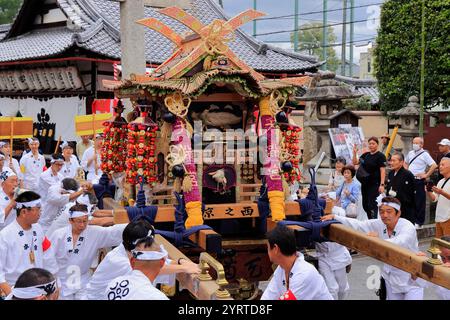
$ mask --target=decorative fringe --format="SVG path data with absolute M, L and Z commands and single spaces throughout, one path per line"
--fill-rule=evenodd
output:
M 204 61 L 203 64 L 203 70 L 206 71 L 211 69 L 212 63 L 212 58 L 211 56 L 207 56 Z
M 285 198 L 286 199 L 288 199 L 290 196 L 290 187 L 286 180 L 284 176 L 284 174 L 281 175 L 282 178 L 282 182 L 283 190 Z
M 168 140 L 170 135 L 172 131 L 172 126 L 171 124 L 164 121 L 163 125 L 161 127 L 161 144 L 163 145 L 167 145 L 171 142 Z
M 178 193 L 181 193 L 182 186 L 181 183 L 181 179 L 179 178 L 175 178 L 173 186 L 174 186 L 174 190 Z
M 192 190 L 192 183 L 191 178 L 189 174 L 186 174 L 183 179 L 182 186 L 183 193 L 184 192 L 191 192 Z

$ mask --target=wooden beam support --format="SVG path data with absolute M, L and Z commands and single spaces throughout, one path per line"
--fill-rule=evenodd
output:
M 199 300 L 217 300 L 216 293 L 219 287 L 214 280 L 202 281 L 198 280 L 197 276 L 184 273 L 180 273 L 175 276 L 181 286 L 189 291 Z M 164 248 L 168 251 L 169 258 L 175 261 L 178 261 L 178 259 L 182 258 L 190 261 L 190 259 L 181 252 L 168 241 L 160 235 L 156 235 L 155 239 L 159 244 L 163 244 Z M 224 299 L 225 300 L 233 300 L 232 298 Z
M 241 218 L 256 218 L 260 216 L 259 213 L 257 203 L 253 202 L 239 202 L 241 203 L 215 204 L 205 205 L 205 210 L 203 216 L 204 220 L 230 219 Z M 115 223 L 126 223 L 128 220 L 128 216 L 125 209 L 119 206 L 111 199 L 105 199 L 104 202 L 105 208 L 114 209 L 114 219 Z M 174 222 L 175 218 L 175 208 L 171 205 L 158 205 L 158 211 L 155 222 Z M 286 216 L 296 216 L 301 214 L 299 203 L 292 201 L 285 202 Z M 330 213 L 332 207 L 327 202 L 327 206 L 325 209 L 325 213 Z
M 219 254 L 222 250 L 222 239 L 221 235 L 217 233 L 213 230 L 209 229 L 210 230 L 201 230 L 196 233 L 189 236 L 189 239 L 195 243 L 209 253 L 215 253 Z
M 222 248 L 222 239 L 221 235 L 217 233 L 213 230 L 200 230 L 188 238 L 195 243 L 201 248 L 210 253 L 217 253 L 221 252 Z M 126 210 L 111 198 L 104 198 L 104 209 L 113 209 L 113 218 L 114 224 L 118 224 L 129 223 L 128 215 Z M 165 215 L 169 215 L 171 213 L 166 210 Z M 158 217 L 155 222 L 167 222 L 165 221 L 159 221 Z M 161 207 L 159 207 L 158 213 L 157 217 L 159 216 Z M 174 221 L 174 219 L 170 219 L 166 221 Z M 171 216 L 174 217 L 174 211 Z M 164 208 L 169 208 L 167 206 Z M 170 208 L 173 208 L 171 205 Z
M 442 265 L 432 265 L 427 262 L 427 257 L 418 256 L 416 253 L 382 239 L 371 237 L 361 232 L 340 224 L 332 224 L 329 228 L 328 238 L 333 241 L 376 259 L 431 282 L 444 287 L 450 290 L 450 268 Z

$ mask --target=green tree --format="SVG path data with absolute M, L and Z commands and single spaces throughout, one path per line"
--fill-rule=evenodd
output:
M 299 29 L 308 29 L 306 30 L 298 30 L 299 47 L 298 45 L 299 51 L 304 51 L 311 55 L 318 56 L 321 61 L 324 60 L 322 44 L 323 36 L 323 24 L 319 22 L 315 22 L 313 23 L 307 23 L 302 25 Z M 335 72 L 340 62 L 333 47 L 330 46 L 326 48 L 327 54 L 327 70 Z M 336 42 L 337 38 L 334 32 L 332 27 L 328 27 L 327 30 L 328 39 L 327 40 L 328 44 L 332 44 Z M 294 32 L 291 35 L 291 42 L 294 43 Z
M 0 24 L 5 24 L 12 23 L 15 16 L 22 3 L 22 0 L 0 0 Z
M 380 26 L 375 51 L 375 74 L 378 80 L 381 109 L 385 111 L 397 110 L 405 106 L 409 96 L 414 95 L 419 96 L 420 85 L 421 33 L 421 16 L 422 0 L 389 0 L 382 5 Z M 439 104 L 448 107 L 450 92 L 450 44 L 448 36 L 450 32 L 450 0 L 426 0 L 426 40 L 425 63 L 425 106 L 430 108 Z

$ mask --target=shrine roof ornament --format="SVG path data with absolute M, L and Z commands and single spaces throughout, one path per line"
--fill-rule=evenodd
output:
M 136 22 L 158 32 L 174 43 L 177 47 L 173 55 L 159 66 L 155 71 L 155 74 L 160 74 L 163 79 L 180 78 L 193 68 L 195 65 L 208 56 L 224 56 L 238 69 L 250 72 L 255 79 L 260 80 L 265 79 L 262 75 L 258 73 L 238 58 L 231 50 L 228 46 L 228 43 L 233 40 L 235 30 L 244 24 L 257 18 L 264 16 L 264 13 L 251 9 L 245 11 L 228 20 L 217 19 L 213 20 L 210 24 L 206 25 L 182 9 L 177 7 L 168 7 L 158 11 L 158 12 L 178 21 L 188 27 L 193 32 L 186 35 L 179 34 L 158 19 L 152 18 L 145 18 Z M 169 64 L 171 68 L 166 68 Z

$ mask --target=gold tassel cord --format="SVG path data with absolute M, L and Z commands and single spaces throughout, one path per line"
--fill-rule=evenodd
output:
M 178 117 L 185 118 L 187 114 L 189 107 L 191 103 L 191 98 L 187 97 L 184 97 L 180 92 L 176 92 L 164 98 L 165 105 L 171 113 L 172 113 L 178 116 Z
M 182 188 L 183 192 L 191 192 L 192 190 L 192 180 L 190 175 L 189 174 L 185 174 L 184 179 L 183 177 Z
M 283 97 L 280 91 L 278 90 L 274 90 L 270 95 L 269 104 L 270 110 L 273 116 L 274 115 L 275 115 L 282 110 L 283 107 L 285 106 L 287 99 Z
M 285 198 L 286 199 L 288 199 L 290 196 L 290 188 L 288 183 L 285 178 L 283 174 L 281 175 L 282 177 L 282 182 L 283 190 Z

